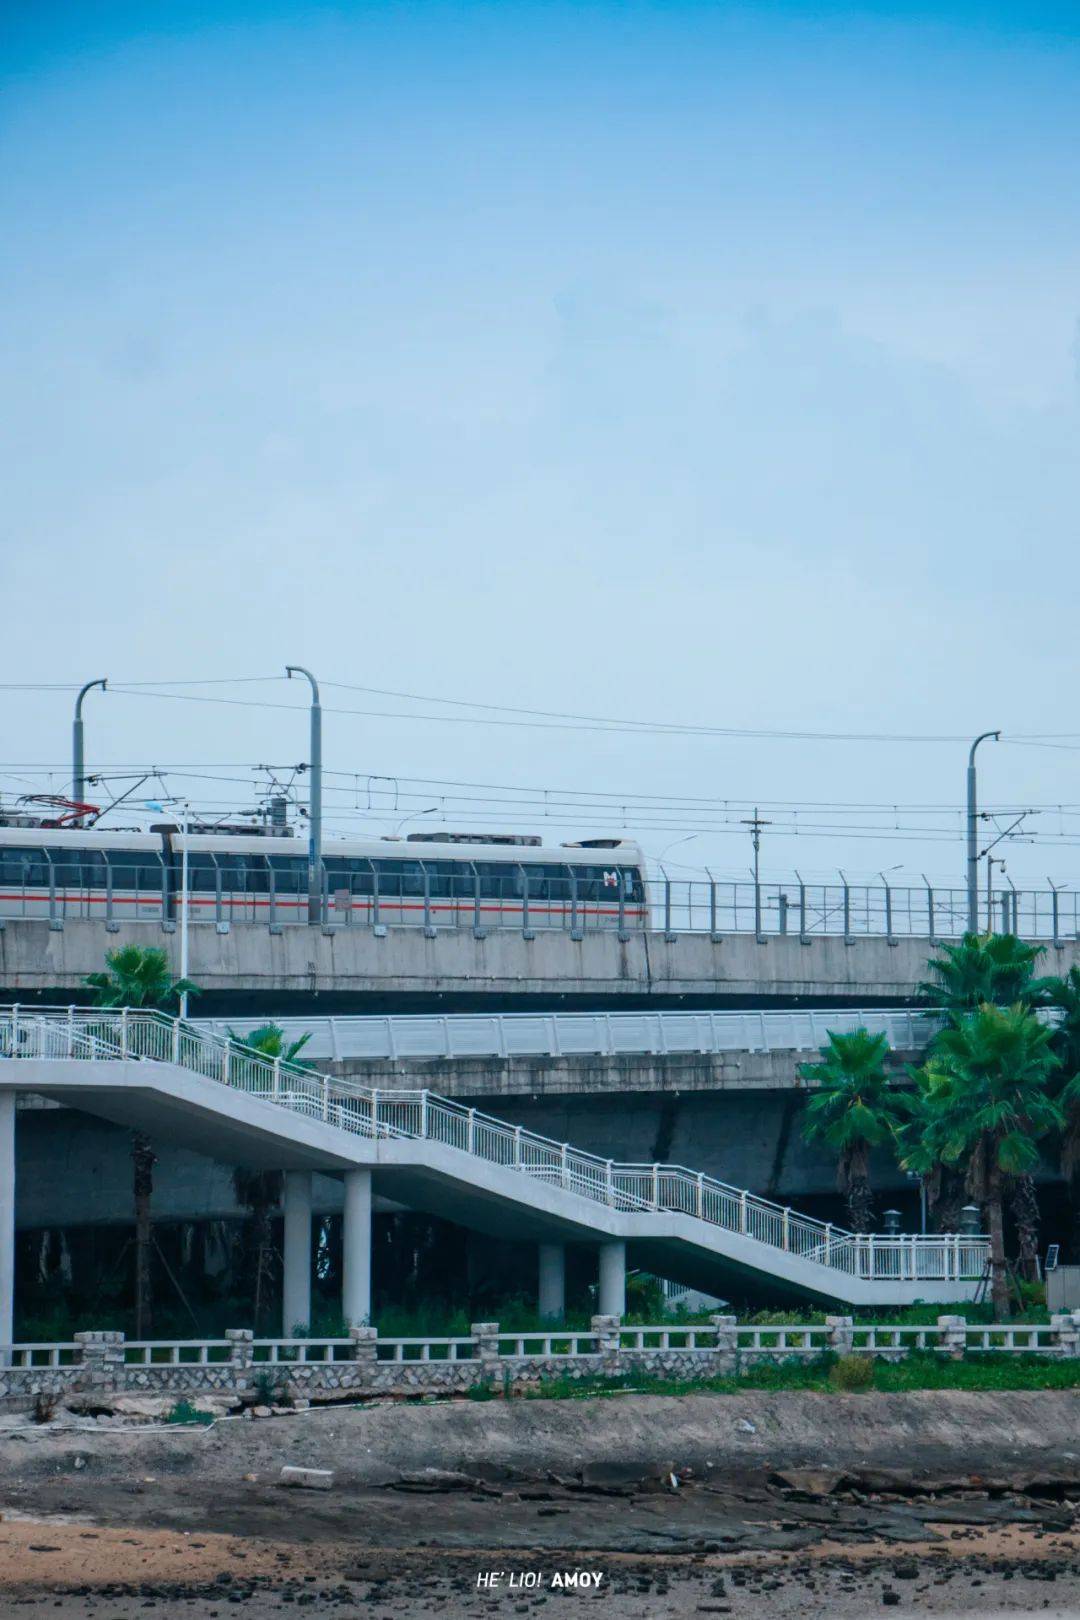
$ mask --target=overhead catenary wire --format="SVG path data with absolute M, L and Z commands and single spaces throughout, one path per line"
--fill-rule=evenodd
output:
M 539 726 L 543 729 L 608 729 L 655 734 L 693 735 L 780 740 L 903 743 L 968 743 L 968 732 L 924 732 L 844 731 L 833 729 L 805 729 L 789 727 L 720 727 L 688 722 L 594 715 L 492 703 L 481 699 L 450 698 L 440 694 L 423 694 L 323 679 L 324 687 L 413 702 L 483 711 L 478 715 L 429 715 L 353 709 L 329 709 L 325 711 L 368 718 L 446 721 L 453 723 Z M 300 705 L 194 695 L 170 690 L 177 687 L 270 684 L 285 679 L 277 674 L 257 675 L 110 681 L 109 690 L 115 695 L 132 695 L 284 710 L 301 709 Z M 1066 747 L 1071 740 L 1080 748 L 1080 732 L 1029 733 L 1009 732 L 1001 740 L 1007 743 Z M 0 682 L 0 690 L 41 691 L 77 691 L 77 682 Z M 514 715 L 514 720 L 489 718 Z

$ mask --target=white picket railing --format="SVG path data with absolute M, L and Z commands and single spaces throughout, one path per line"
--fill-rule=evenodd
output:
M 204 1365 L 228 1359 L 231 1347 L 228 1339 L 195 1341 L 127 1341 L 124 1346 L 125 1362 L 134 1365 Z
M 899 1361 L 913 1352 L 931 1352 L 951 1357 L 1002 1355 L 1074 1357 L 1080 1352 L 1080 1313 L 1065 1314 L 1044 1323 L 972 1324 L 955 1315 L 920 1324 L 857 1323 L 851 1316 L 830 1318 L 826 1323 L 738 1324 L 734 1317 L 713 1317 L 709 1323 L 626 1326 L 595 1318 L 591 1329 L 547 1327 L 536 1331 L 503 1330 L 494 1322 L 465 1335 L 384 1336 L 370 1329 L 362 1347 L 356 1337 L 254 1338 L 248 1333 L 202 1340 L 130 1341 L 121 1333 L 83 1335 L 67 1343 L 19 1343 L 0 1347 L 0 1376 L 55 1371 L 77 1375 L 93 1359 L 104 1379 L 120 1386 L 126 1374 L 152 1369 L 167 1385 L 173 1368 L 188 1376 L 206 1367 L 211 1390 L 228 1367 L 242 1380 L 256 1378 L 262 1369 L 333 1368 L 363 1360 L 371 1367 L 455 1364 L 505 1360 L 558 1362 L 628 1353 L 732 1354 L 744 1369 L 760 1361 L 811 1360 L 829 1353 L 864 1355 Z M 83 1338 L 110 1338 L 109 1345 L 86 1345 Z
M 478 1112 L 426 1090 L 384 1092 L 263 1055 L 240 1044 L 156 1012 L 129 1009 L 40 1011 L 8 1006 L 0 1010 L 0 1059 L 156 1061 L 173 1064 L 235 1090 L 367 1138 L 427 1139 L 611 1208 L 626 1211 L 669 1211 L 685 1215 L 857 1278 L 895 1281 L 963 1281 L 983 1276 L 989 1245 L 986 1237 L 954 1234 L 930 1236 L 855 1234 L 677 1165 L 617 1164 Z
M 378 1359 L 399 1363 L 416 1362 L 473 1360 L 476 1355 L 476 1340 L 470 1336 L 434 1337 L 380 1337 L 377 1341 Z
M 73 1342 L 27 1342 L 0 1348 L 0 1365 L 27 1370 L 33 1368 L 57 1368 L 75 1363 L 82 1346 Z

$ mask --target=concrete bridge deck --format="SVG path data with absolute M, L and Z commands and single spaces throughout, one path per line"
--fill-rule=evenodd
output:
M 311 1177 L 316 1170 L 344 1178 L 344 1312 L 358 1324 L 370 1315 L 370 1229 L 372 1188 L 396 1201 L 497 1235 L 533 1239 L 541 1246 L 541 1298 L 552 1315 L 561 1310 L 564 1244 L 587 1241 L 599 1249 L 602 1312 L 623 1314 L 626 1253 L 658 1274 L 721 1294 L 737 1279 L 764 1280 L 786 1294 L 865 1305 L 925 1301 L 945 1302 L 973 1295 L 985 1266 L 986 1240 L 955 1237 L 860 1237 L 676 1165 L 614 1164 L 422 1091 L 386 1093 L 268 1059 L 157 1013 L 92 1012 L 30 1016 L 7 1008 L 0 1017 L 0 1260 L 0 1343 L 9 1342 L 13 1292 L 15 1091 L 27 1090 L 175 1141 L 189 1143 L 228 1161 L 285 1170 L 285 1319 L 288 1326 L 309 1320 Z

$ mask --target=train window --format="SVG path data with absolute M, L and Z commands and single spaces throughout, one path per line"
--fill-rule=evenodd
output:
M 78 865 L 78 881 L 83 888 L 104 889 L 106 885 L 106 866 L 105 853 L 100 850 L 81 850 L 76 857 L 68 855 L 67 859 L 71 864 L 68 870 L 73 870 L 76 858 Z
M 428 874 L 429 892 L 432 898 L 447 898 L 472 894 L 472 875 L 465 863 L 452 861 L 425 861 L 423 864 Z
M 547 878 L 546 883 L 547 898 L 553 901 L 561 903 L 571 901 L 571 868 L 568 866 L 551 864 L 546 867 Z
M 247 855 L 237 849 L 227 849 L 219 852 L 215 851 L 214 857 L 222 875 L 222 891 L 226 894 L 254 894 L 266 888 L 266 866 L 260 855 Z
M 193 893 L 215 893 L 217 885 L 217 864 L 215 856 L 209 851 L 189 851 L 188 860 L 188 887 Z M 178 857 L 176 864 L 176 886 L 180 888 L 182 867 Z
M 515 868 L 503 862 L 481 861 L 475 863 L 476 871 L 481 881 L 481 893 L 483 897 L 504 900 L 513 900 L 517 894 L 514 884 Z
M 111 873 L 113 889 L 149 889 L 160 890 L 162 878 L 162 866 L 156 855 L 145 851 L 114 849 L 102 852 L 105 865 Z M 106 880 L 106 871 L 100 870 L 100 881 L 103 885 Z
M 5 885 L 13 885 L 17 887 L 42 887 L 48 885 L 48 866 L 44 849 L 36 848 L 7 847 L 0 850 L 0 877 Z
M 373 891 L 373 885 L 370 861 L 363 858 L 349 858 L 337 856 L 323 858 L 328 888 L 331 893 L 339 889 L 347 889 L 354 896 L 370 895 Z
M 417 861 L 391 860 L 374 862 L 379 872 L 380 895 L 386 898 L 399 898 L 405 896 L 422 896 L 424 891 L 422 865 Z
M 58 888 L 69 887 L 76 888 L 82 886 L 81 861 L 84 852 L 72 847 L 50 847 L 44 852 Z M 44 881 L 48 882 L 48 870 Z
M 574 866 L 573 871 L 577 880 L 578 900 L 593 904 L 617 904 L 621 887 L 625 898 L 629 898 L 632 891 L 626 887 L 627 874 L 612 866 Z
M 250 853 L 244 857 L 246 880 L 246 892 L 262 894 L 268 892 L 269 884 L 267 859 L 264 855 L 257 853 Z
M 444 866 L 448 868 L 447 887 L 445 892 L 457 900 L 471 900 L 475 897 L 476 879 L 470 862 L 459 862 L 457 863 L 435 863 L 440 867 Z
M 644 898 L 644 893 L 640 868 L 621 868 L 621 873 L 624 894 L 626 898 L 636 903 L 642 902 Z
M 368 897 L 374 894 L 374 870 L 372 861 L 365 857 L 353 857 L 341 862 L 347 875 L 345 880 L 353 896 Z
M 559 901 L 570 898 L 569 868 L 558 864 L 526 863 L 515 872 L 516 892 L 520 895 L 527 881 L 529 898 Z
M 296 894 L 306 891 L 307 883 L 307 861 L 298 856 L 270 855 L 269 864 L 274 874 L 275 890 L 277 894 Z
M 229 893 L 243 893 L 248 891 L 249 883 L 249 859 L 246 854 L 232 850 L 214 854 L 221 876 L 222 891 Z

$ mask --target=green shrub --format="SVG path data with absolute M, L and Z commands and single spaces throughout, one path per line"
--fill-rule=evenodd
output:
M 256 1400 L 256 1404 L 264 1405 L 272 1405 L 280 1401 L 280 1386 L 279 1375 L 272 1372 L 266 1368 L 262 1368 L 256 1374 L 252 1382 L 252 1387 Z
M 169 1424 L 187 1425 L 192 1424 L 211 1425 L 215 1420 L 214 1414 L 208 1411 L 196 1408 L 185 1398 L 180 1398 L 166 1415 L 165 1422 Z
M 874 1368 L 871 1356 L 847 1355 L 839 1357 L 829 1374 L 829 1383 L 833 1389 L 842 1392 L 862 1392 L 872 1388 L 874 1381 Z

